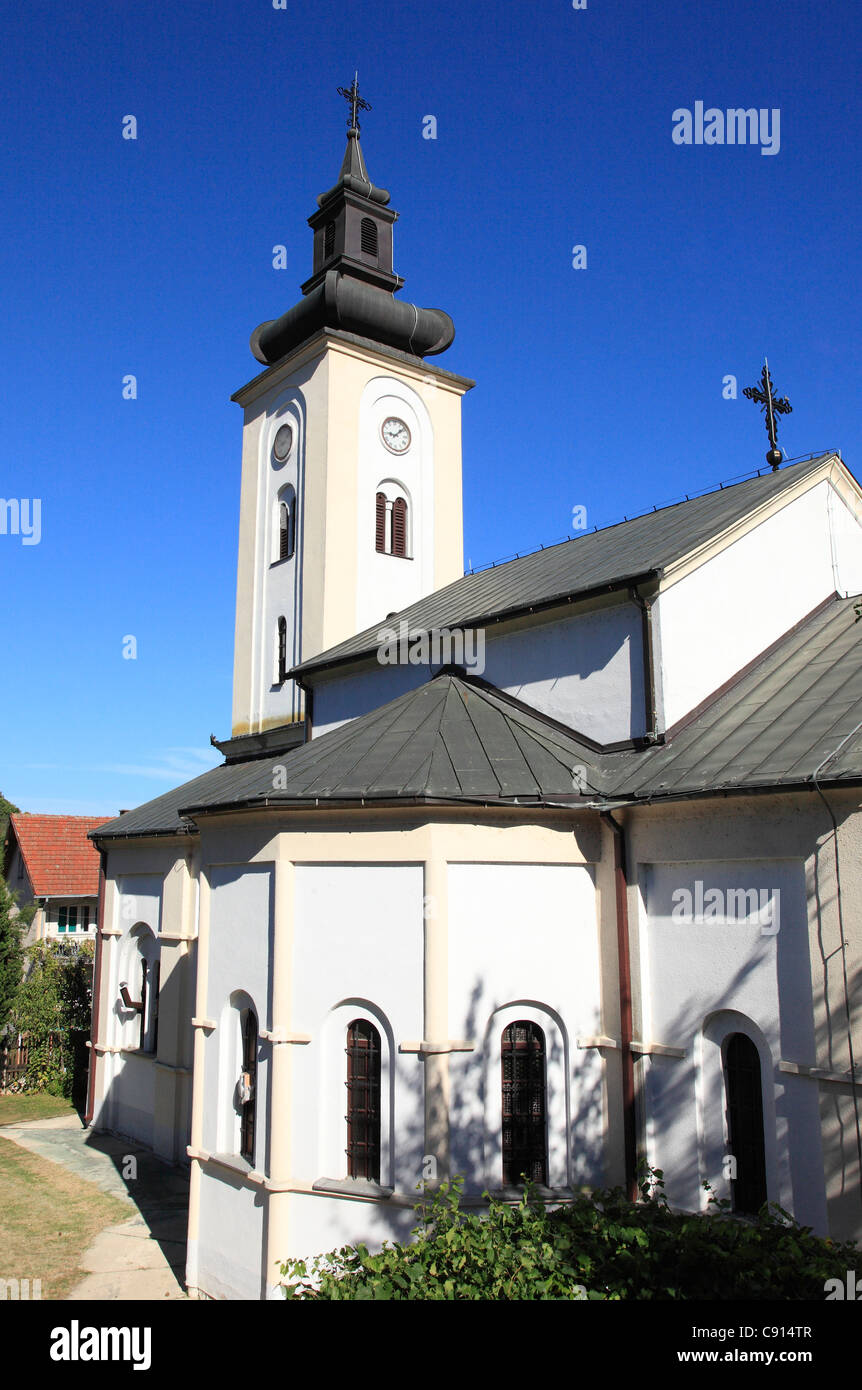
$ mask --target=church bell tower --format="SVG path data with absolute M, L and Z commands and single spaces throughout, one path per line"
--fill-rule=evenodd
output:
M 260 324 L 251 335 L 251 351 L 265 369 L 232 397 L 244 410 L 232 730 L 233 736 L 259 733 L 302 720 L 302 696 L 288 670 L 459 578 L 463 571 L 460 401 L 474 383 L 423 360 L 446 351 L 454 339 L 454 323 L 443 310 L 419 308 L 395 297 L 404 283 L 393 267 L 393 227 L 397 218 L 387 191 L 370 182 L 361 148 L 358 112 L 366 108 L 355 79 L 350 89 L 338 89 L 351 103 L 345 154 L 336 184 L 317 199 L 318 208 L 307 221 L 313 232 L 312 274 L 301 286 L 302 298 L 280 318 Z

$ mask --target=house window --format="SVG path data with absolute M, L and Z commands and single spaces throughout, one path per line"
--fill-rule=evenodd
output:
M 525 1177 L 538 1184 L 547 1184 L 545 1037 L 540 1027 L 529 1021 L 516 1021 L 504 1029 L 502 1037 L 502 1150 L 504 1186 L 513 1186 L 521 1183 Z
M 349 1177 L 380 1181 L 381 1087 L 381 1041 L 377 1030 L 368 1020 L 356 1019 L 347 1028 L 347 1156 Z
M 242 1069 L 238 1088 L 240 1107 L 240 1155 L 250 1163 L 254 1164 L 255 1123 L 258 1031 L 256 1015 L 252 1009 L 247 1009 L 241 1013 L 242 1045 Z
M 329 222 L 325 225 L 324 234 L 324 261 L 332 255 L 334 250 L 335 234 L 335 222 Z
M 375 549 L 377 553 L 388 554 L 403 558 L 410 558 L 409 518 L 409 506 L 407 498 L 402 488 L 394 482 L 382 484 L 375 497 Z
M 58 913 L 58 932 L 63 933 L 77 931 L 77 906 L 64 906 L 59 906 Z
M 277 684 L 283 684 L 287 678 L 287 637 L 286 620 L 283 616 L 278 618 L 277 629 Z
M 761 1071 L 759 1051 L 753 1041 L 745 1034 L 735 1032 L 727 1039 L 724 1049 L 724 1064 L 729 1150 L 736 1160 L 736 1178 L 731 1181 L 732 1204 L 734 1212 L 755 1215 L 767 1200 Z
M 371 218 L 362 218 L 360 232 L 362 253 L 376 259 L 378 255 L 378 229 L 376 224 Z

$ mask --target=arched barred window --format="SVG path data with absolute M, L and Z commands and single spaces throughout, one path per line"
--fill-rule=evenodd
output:
M 547 1104 L 545 1035 L 538 1024 L 520 1019 L 504 1029 L 502 1036 L 502 1145 L 503 1186 L 513 1186 L 522 1183 L 524 1176 L 536 1183 L 547 1184 L 547 1154 L 546 1121 Z
M 381 1127 L 381 1042 L 378 1030 L 366 1019 L 355 1019 L 349 1025 L 347 1031 L 347 1171 L 349 1177 L 363 1178 L 380 1183 Z
M 237 1089 L 240 1112 L 240 1156 L 254 1165 L 258 1030 L 257 1019 L 254 1010 L 249 1008 L 241 1012 L 240 1021 L 242 1036 L 242 1067 Z
M 736 1176 L 731 1179 L 732 1206 L 735 1212 L 755 1215 L 767 1200 L 767 1189 L 765 1157 L 761 1063 L 757 1045 L 745 1034 L 736 1031 L 727 1038 L 723 1047 L 728 1139 Z
M 287 678 L 287 629 L 285 617 L 279 616 L 277 623 L 277 684 L 283 684 Z
M 295 549 L 295 503 L 291 497 L 280 501 L 279 506 L 279 560 L 292 559 Z

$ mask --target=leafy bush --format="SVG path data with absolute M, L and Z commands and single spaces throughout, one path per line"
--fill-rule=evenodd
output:
M 70 1097 L 74 1086 L 74 1036 L 89 1026 L 91 1002 L 93 946 L 89 941 L 81 943 L 78 953 L 71 958 L 64 955 L 58 942 L 40 942 L 26 950 L 31 967 L 18 992 L 12 1019 L 17 1030 L 28 1037 L 29 1051 L 25 1089 Z
M 648 1172 L 641 1184 L 642 1200 L 632 1204 L 621 1189 L 579 1195 L 568 1205 L 549 1210 L 528 1187 L 517 1205 L 490 1199 L 486 1211 L 460 1210 L 462 1179 L 442 1184 L 429 1203 L 416 1206 L 420 1219 L 411 1244 L 386 1244 L 378 1255 L 359 1244 L 309 1261 L 289 1260 L 280 1267 L 285 1298 L 327 1300 L 587 1300 L 823 1299 L 825 1281 L 857 1266 L 859 1251 L 853 1243 L 836 1244 L 819 1239 L 777 1206 L 764 1207 L 755 1220 L 730 1216 L 727 1203 L 711 1198 L 708 1214 L 673 1212 L 665 1201 L 661 1171 Z

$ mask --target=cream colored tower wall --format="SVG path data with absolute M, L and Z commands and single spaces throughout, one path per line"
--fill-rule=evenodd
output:
M 286 618 L 288 665 L 305 660 L 424 595 L 451 582 L 463 573 L 460 400 L 469 382 L 345 335 L 325 334 L 238 393 L 245 410 L 240 516 L 233 715 L 234 736 L 284 724 L 301 716 L 301 702 L 291 681 L 279 686 L 276 679 L 277 617 Z M 387 479 L 399 480 L 410 497 L 414 559 L 376 554 L 373 504 L 378 484 Z M 297 490 L 298 514 L 295 560 L 277 561 L 277 505 L 280 490 L 289 484 Z M 391 454 L 380 441 L 379 426 L 388 413 L 404 419 L 411 429 L 411 447 L 402 457 Z M 272 445 L 277 429 L 288 420 L 295 428 L 292 455 L 280 469 L 273 468 Z

